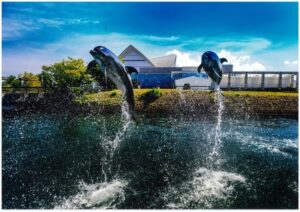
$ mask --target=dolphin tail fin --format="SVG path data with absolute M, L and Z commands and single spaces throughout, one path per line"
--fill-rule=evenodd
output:
M 200 73 L 203 66 L 204 65 L 200 64 L 197 70 L 198 72 L 199 73 Z
M 220 60 L 221 64 L 225 62 L 228 62 L 226 58 L 220 58 Z

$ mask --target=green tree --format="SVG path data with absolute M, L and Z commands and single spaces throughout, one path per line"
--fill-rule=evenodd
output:
M 21 78 L 25 81 L 38 81 L 39 79 L 38 75 L 36 75 L 30 72 L 25 72 L 21 74 L 20 73 L 19 78 Z
M 39 79 L 39 75 L 31 73 L 32 72 L 25 72 L 21 74 L 19 74 L 19 80 L 22 80 L 23 81 L 23 85 L 26 87 L 40 87 L 41 85 L 41 81 Z
M 92 81 L 91 75 L 87 73 L 87 70 L 83 60 L 81 59 L 74 59 L 69 57 L 67 60 L 63 60 L 52 65 L 46 66 L 42 66 L 43 71 L 53 77 L 53 79 L 57 87 L 63 88 L 66 87 L 78 87 L 85 84 L 90 84 Z
M 5 83 L 10 85 L 16 80 L 16 76 L 12 75 L 11 75 L 6 78 L 6 82 Z
M 7 84 L 14 88 L 18 88 L 21 87 L 21 80 L 16 78 L 16 76 L 12 75 L 11 75 L 7 77 L 5 84 Z
M 39 77 L 39 79 L 42 83 L 42 87 L 47 88 L 48 88 L 52 87 L 54 83 L 54 79 L 52 75 L 53 74 L 48 73 L 50 72 L 42 71 L 42 73 L 38 75 Z

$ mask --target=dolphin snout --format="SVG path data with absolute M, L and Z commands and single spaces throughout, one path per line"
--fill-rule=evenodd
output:
M 92 50 L 90 50 L 90 54 L 93 56 L 95 56 L 97 54 L 96 51 Z

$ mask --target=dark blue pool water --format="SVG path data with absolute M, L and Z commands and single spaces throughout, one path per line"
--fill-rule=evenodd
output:
M 223 118 L 221 126 L 220 141 L 217 145 L 216 154 L 211 158 L 212 149 L 216 146 L 216 120 L 190 119 L 182 117 L 138 117 L 138 122 L 125 122 L 117 115 L 77 115 L 49 115 L 33 114 L 13 117 L 3 116 L 2 147 L 2 208 L 9 208 L 298 208 L 298 121 L 289 119 L 240 120 Z

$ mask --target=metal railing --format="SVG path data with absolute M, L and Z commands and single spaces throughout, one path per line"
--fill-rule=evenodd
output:
M 267 71 L 261 72 L 263 71 L 256 72 L 252 71 L 250 72 L 238 71 L 234 71 L 236 72 L 225 73 L 222 78 L 221 87 L 229 89 L 234 88 L 243 88 L 247 89 L 254 88 L 259 88 L 263 89 L 268 88 L 279 88 L 277 89 L 286 88 L 298 88 L 299 82 L 299 77 L 298 72 L 283 72 Z
M 18 88 L 6 87 L 2 87 L 2 95 L 6 94 L 7 93 L 13 93 L 11 92 L 18 93 L 22 93 L 27 95 L 27 94 L 31 93 L 35 93 L 40 94 L 44 93 L 45 88 L 39 87 L 26 87 Z

